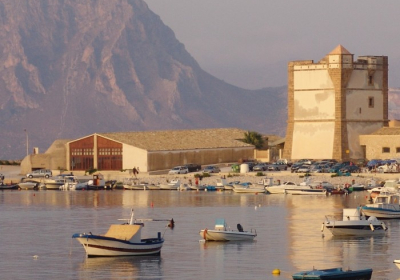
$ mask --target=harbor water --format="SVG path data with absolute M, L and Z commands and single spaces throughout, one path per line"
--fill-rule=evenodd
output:
M 350 195 L 314 196 L 236 194 L 232 192 L 158 191 L 53 191 L 0 191 L 0 245 L 1 253 L 0 270 L 2 279 L 231 279 L 290 279 L 293 273 L 305 270 L 339 267 L 354 269 L 373 268 L 373 279 L 400 279 L 400 270 L 392 261 L 400 258 L 400 220 L 385 220 L 388 230 L 386 236 L 334 238 L 327 230 L 321 233 L 321 226 L 326 214 L 340 216 L 343 208 L 355 207 L 366 203 L 367 192 L 354 192 Z M 174 218 L 176 228 L 170 229 L 167 221 L 147 222 L 143 230 L 143 237 L 156 237 L 158 231 L 164 236 L 165 242 L 159 257 L 86 258 L 83 247 L 70 237 L 75 233 L 90 232 L 97 234 L 105 233 L 111 223 L 121 223 L 118 219 L 129 217 L 132 207 L 137 218 L 149 218 L 162 220 Z M 199 232 L 202 228 L 213 228 L 216 218 L 225 218 L 228 225 L 234 230 L 239 222 L 246 230 L 255 229 L 258 235 L 254 242 L 202 242 Z M 280 275 L 271 274 L 274 269 L 280 269 Z

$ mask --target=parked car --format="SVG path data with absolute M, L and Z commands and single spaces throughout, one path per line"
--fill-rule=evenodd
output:
M 41 177 L 48 178 L 52 176 L 52 171 L 48 169 L 38 169 L 40 170 L 35 170 L 30 173 L 26 174 L 26 177 L 31 178 L 36 178 Z
M 310 171 L 310 166 L 309 164 L 305 164 L 301 166 L 295 171 L 298 173 L 309 173 Z
M 356 165 L 348 165 L 350 166 L 346 166 L 340 169 L 340 172 L 345 173 L 359 173 L 361 168 Z
M 171 175 L 178 174 L 187 174 L 189 171 L 187 167 L 183 166 L 177 166 L 173 168 L 167 173 Z
M 193 172 L 200 171 L 201 169 L 201 165 L 192 163 L 190 163 L 183 166 L 187 167 L 189 172 Z
M 268 165 L 268 170 L 271 171 L 278 171 L 287 170 L 287 165 L 285 164 L 281 164 L 276 163 Z
M 327 171 L 330 173 L 336 173 L 342 168 L 346 166 L 341 163 L 338 163 L 334 165 Z
M 253 168 L 253 171 L 266 171 L 268 167 L 268 164 L 266 163 L 260 163 L 256 164 Z
M 219 167 L 215 166 L 206 166 L 203 170 L 202 172 L 205 173 L 219 173 L 221 171 Z

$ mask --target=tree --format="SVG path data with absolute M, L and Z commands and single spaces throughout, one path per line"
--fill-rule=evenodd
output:
M 258 149 L 262 148 L 264 144 L 264 139 L 263 141 L 262 135 L 257 132 L 253 131 L 248 131 L 244 133 L 244 137 L 243 142 L 254 145 L 257 149 Z

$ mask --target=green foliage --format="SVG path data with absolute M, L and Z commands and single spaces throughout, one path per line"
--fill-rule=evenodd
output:
M 264 143 L 264 141 L 261 134 L 257 132 L 253 131 L 248 131 L 244 133 L 244 137 L 243 142 L 254 145 L 257 149 L 259 149 L 263 147 Z
M 98 171 L 98 169 L 92 168 L 91 169 L 85 170 L 85 174 L 89 173 L 87 174 L 91 175 Z
M 264 173 L 262 172 L 258 172 L 254 175 L 257 176 L 264 176 Z
M 334 174 L 331 174 L 332 179 L 333 177 L 337 177 L 338 175 L 336 173 L 332 173 Z
M 0 165 L 20 165 L 20 161 L 14 161 L 4 160 L 0 160 Z

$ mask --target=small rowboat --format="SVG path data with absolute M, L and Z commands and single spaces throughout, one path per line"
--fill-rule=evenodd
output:
M 296 273 L 292 275 L 293 280 L 351 280 L 367 280 L 371 279 L 372 275 L 372 269 L 352 270 L 344 270 L 341 268 L 332 268 L 330 269 L 326 269 L 318 270 L 314 269 L 309 271 L 304 271 Z

